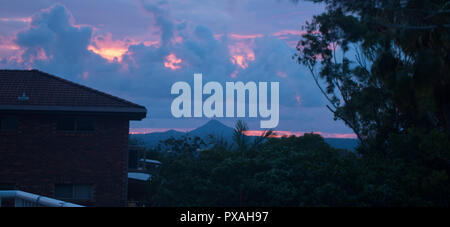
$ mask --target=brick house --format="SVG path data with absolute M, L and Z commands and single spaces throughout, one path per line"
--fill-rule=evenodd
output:
M 15 189 L 89 206 L 125 206 L 127 201 L 127 152 L 130 120 L 140 120 L 146 117 L 146 108 L 130 102 L 37 70 L 0 70 L 0 189 Z

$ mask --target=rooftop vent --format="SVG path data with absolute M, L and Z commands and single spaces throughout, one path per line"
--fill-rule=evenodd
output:
M 25 95 L 27 94 L 24 92 L 23 92 L 22 96 L 18 96 L 18 100 L 21 101 L 25 101 L 29 100 L 29 97 Z

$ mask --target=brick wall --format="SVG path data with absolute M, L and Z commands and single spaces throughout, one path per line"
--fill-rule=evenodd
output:
M 49 115 L 16 115 L 19 120 L 19 126 L 17 132 L 0 132 L 0 184 L 14 183 L 19 191 L 20 190 L 50 197 L 54 197 L 54 184 L 92 184 L 94 189 L 93 200 L 89 201 L 68 201 L 75 203 L 91 206 L 126 206 L 127 164 L 127 154 L 129 123 L 127 119 L 114 117 L 102 116 L 95 117 L 95 130 L 91 132 L 61 132 L 56 130 L 57 116 Z

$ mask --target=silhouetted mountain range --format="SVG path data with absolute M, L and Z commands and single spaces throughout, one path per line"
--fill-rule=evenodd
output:
M 217 120 L 211 120 L 200 127 L 188 132 L 182 132 L 173 130 L 169 130 L 165 132 L 157 132 L 145 134 L 137 134 L 131 135 L 130 134 L 131 138 L 137 139 L 143 142 L 146 146 L 150 147 L 154 147 L 161 141 L 168 139 L 172 137 L 177 138 L 184 136 L 190 136 L 192 137 L 197 136 L 203 139 L 207 139 L 210 134 L 218 138 L 224 138 L 225 140 L 231 142 L 234 130 L 234 129 L 223 124 Z M 325 141 L 334 147 L 339 148 L 351 150 L 354 151 L 358 143 L 359 142 L 355 139 L 326 138 L 325 137 Z

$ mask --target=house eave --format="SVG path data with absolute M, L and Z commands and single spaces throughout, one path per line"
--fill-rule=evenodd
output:
M 0 113 L 13 114 L 11 113 L 32 114 L 66 114 L 99 115 L 110 115 L 126 117 L 130 120 L 141 120 L 146 117 L 147 111 L 145 107 L 119 107 L 97 106 L 52 106 L 30 105 L 0 105 Z

